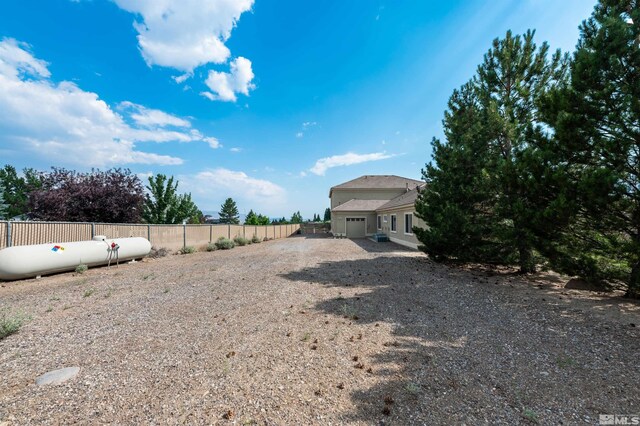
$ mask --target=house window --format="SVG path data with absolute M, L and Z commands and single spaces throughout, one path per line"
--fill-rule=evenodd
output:
M 382 218 L 379 214 L 377 217 L 377 229 L 380 230 L 382 229 Z
M 412 213 L 409 213 L 405 214 L 405 231 L 404 229 L 405 234 L 410 235 L 414 234 L 413 233 L 412 226 L 412 221 L 413 215 Z
M 397 219 L 395 214 L 391 215 L 391 232 L 397 232 Z
M 387 215 L 384 215 L 383 218 L 383 222 L 386 223 L 388 222 Z

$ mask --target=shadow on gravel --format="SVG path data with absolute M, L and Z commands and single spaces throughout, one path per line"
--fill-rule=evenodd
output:
M 380 379 L 377 385 L 350 390 L 357 411 L 345 414 L 348 421 L 376 424 L 512 423 L 594 423 L 600 413 L 640 411 L 638 384 L 640 374 L 635 367 L 640 346 L 637 329 L 612 327 L 611 323 L 590 321 L 590 312 L 573 308 L 571 302 L 556 300 L 544 301 L 532 293 L 547 291 L 533 286 L 529 289 L 513 288 L 509 283 L 513 277 L 495 277 L 436 264 L 423 257 L 382 254 L 374 258 L 329 262 L 281 275 L 286 279 L 338 288 L 358 288 L 353 297 L 338 297 L 317 303 L 315 309 L 340 317 L 347 317 L 372 332 L 377 323 L 386 323 L 392 327 L 394 339 L 381 343 L 376 352 L 360 359 L 365 368 L 354 370 L 364 375 L 367 368 Z M 382 245 L 362 240 L 364 250 L 371 251 L 377 246 L 392 251 L 399 250 L 397 245 Z

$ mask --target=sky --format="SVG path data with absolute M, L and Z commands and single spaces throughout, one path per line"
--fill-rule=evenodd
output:
M 518 34 L 535 28 L 537 44 L 547 41 L 552 49 L 572 52 L 579 36 L 579 24 L 591 14 L 596 0 L 404 0 L 317 1 L 217 0 L 5 0 L 0 18 L 0 163 L 43 170 L 58 166 L 78 170 L 128 168 L 145 180 L 156 172 L 178 177 L 180 192 L 190 192 L 202 211 L 216 213 L 227 196 L 237 201 L 241 214 L 252 210 L 273 217 L 291 216 L 297 210 L 307 219 L 329 207 L 329 188 L 365 174 L 393 174 L 420 180 L 422 167 L 431 160 L 431 139 L 442 136 L 442 117 L 451 93 L 471 78 L 493 40 L 511 30 Z

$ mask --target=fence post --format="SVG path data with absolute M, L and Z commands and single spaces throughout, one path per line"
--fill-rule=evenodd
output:
M 231 235 L 231 233 L 230 228 L 231 224 L 228 224 L 228 239 L 230 239 Z
M 183 248 L 186 247 L 186 224 L 183 223 Z
M 246 229 L 245 225 L 242 226 L 243 230 L 243 238 L 247 239 L 246 238 Z
M 95 236 L 95 222 L 92 222 L 91 225 L 91 240 L 92 238 L 92 241 Z
M 213 235 L 212 237 L 213 231 L 212 233 L 213 227 L 212 223 L 211 225 L 210 223 L 210 243 L 214 242 L 212 241 Z
M 12 245 L 12 228 L 11 221 L 7 221 L 7 239 L 6 244 L 7 242 L 7 247 L 11 247 Z
M 150 243 L 151 241 L 151 237 L 150 239 L 151 233 L 151 225 L 149 224 L 147 224 L 147 238 Z

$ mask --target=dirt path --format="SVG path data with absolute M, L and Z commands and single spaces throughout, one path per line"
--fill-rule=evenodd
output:
M 600 413 L 640 414 L 639 306 L 622 299 L 559 289 L 560 283 L 545 281 L 539 286 L 512 276 L 489 276 L 435 264 L 420 254 L 390 244 L 298 237 L 223 251 L 171 257 L 124 266 L 7 284 L 0 286 L 0 307 L 25 312 L 33 318 L 20 332 L 0 341 L 0 425 L 92 423 L 220 424 L 432 424 L 487 423 L 596 424 Z M 34 379 L 47 371 L 70 366 L 82 367 L 79 375 L 62 385 L 36 386 Z

